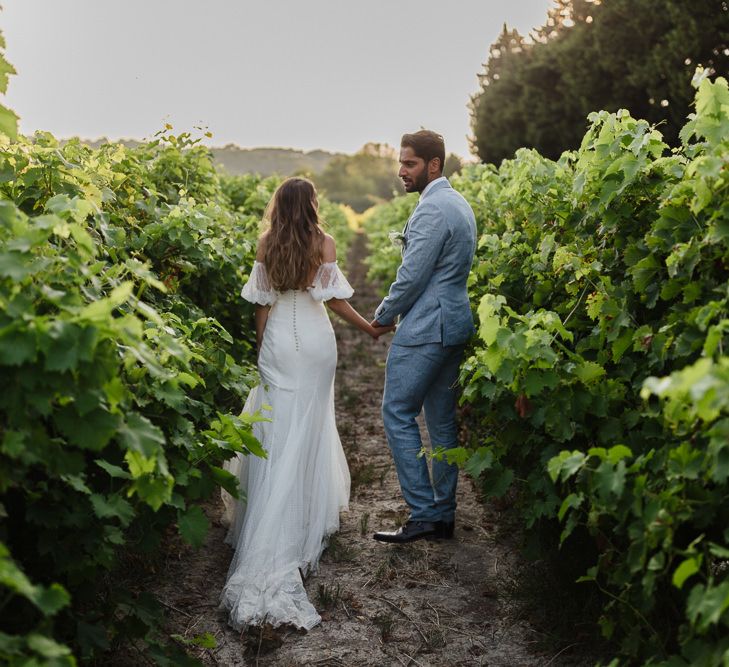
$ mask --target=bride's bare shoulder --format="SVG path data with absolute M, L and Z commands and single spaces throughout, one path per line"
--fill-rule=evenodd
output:
M 259 237 L 256 254 L 256 260 L 260 262 L 264 261 L 265 254 L 266 244 L 269 233 L 270 232 L 266 231 Z
M 324 263 L 333 262 L 336 260 L 336 244 L 334 238 L 330 235 L 325 233 L 322 248 L 322 260 Z

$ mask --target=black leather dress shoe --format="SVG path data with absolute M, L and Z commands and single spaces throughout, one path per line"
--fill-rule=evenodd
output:
M 435 536 L 436 532 L 435 522 L 419 521 L 408 521 L 404 526 L 400 527 L 397 531 L 391 532 L 382 531 L 374 533 L 373 538 L 378 541 L 390 543 L 405 543 L 421 539 Z
M 455 521 L 448 522 L 444 521 L 434 521 L 435 532 L 432 538 L 439 539 L 452 539 L 454 536 L 454 531 Z

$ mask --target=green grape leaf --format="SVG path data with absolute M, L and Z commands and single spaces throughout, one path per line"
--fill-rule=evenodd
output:
M 629 269 L 629 272 L 632 276 L 637 293 L 645 292 L 647 287 L 654 282 L 660 266 L 656 258 L 652 255 L 648 255 Z
M 5 587 L 29 600 L 46 616 L 52 616 L 70 603 L 70 597 L 68 593 L 60 584 L 54 583 L 47 588 L 32 584 L 25 574 L 12 559 L 6 546 L 0 542 L 0 585 Z
M 29 253 L 18 252 L 10 250 L 0 252 L 0 275 L 18 282 L 30 275 L 38 268 L 38 264 L 33 261 L 33 257 Z
M 584 361 L 576 366 L 573 371 L 574 375 L 578 377 L 584 384 L 589 384 L 595 381 L 601 377 L 606 373 L 605 369 L 597 363 L 589 361 Z
M 544 388 L 553 388 L 557 386 L 559 382 L 559 377 L 557 373 L 551 369 L 535 369 L 531 368 L 526 371 L 523 383 L 524 391 L 528 397 L 532 397 L 541 393 Z
M 96 515 L 101 519 L 117 518 L 123 526 L 129 525 L 135 514 L 133 506 L 116 493 L 109 496 L 104 496 L 100 494 L 91 494 L 90 500 Z
M 691 623 L 695 624 L 700 632 L 705 632 L 713 625 L 717 624 L 724 613 L 729 607 L 729 581 L 724 581 L 716 586 L 710 585 L 706 587 L 702 584 L 695 584 L 690 593 L 686 605 L 687 616 Z
M 500 497 L 504 495 L 512 484 L 514 477 L 514 471 L 509 468 L 503 468 L 498 464 L 487 476 L 484 484 L 489 497 Z
M 120 467 L 112 464 L 105 460 L 101 459 L 96 459 L 95 462 L 98 466 L 105 470 L 110 476 L 114 478 L 127 479 L 131 479 L 130 473 L 124 470 Z
M 94 327 L 81 327 L 74 323 L 61 320 L 56 320 L 50 324 L 45 333 L 39 340 L 39 346 L 45 357 L 44 369 L 48 371 L 67 371 L 76 367 L 80 359 L 87 360 L 91 359 L 98 340 L 97 336 L 98 330 Z
M 37 356 L 37 347 L 36 336 L 34 332 L 19 328 L 21 324 L 14 324 L 0 330 L 0 364 L 12 366 L 19 366 L 24 363 L 34 361 Z
M 628 458 L 633 456 L 631 449 L 624 445 L 619 444 L 610 448 L 607 452 L 607 460 L 614 465 L 624 458 Z
M 469 475 L 476 479 L 480 477 L 484 472 L 492 467 L 494 460 L 494 456 L 492 450 L 486 447 L 480 447 L 472 454 L 463 467 Z
M 218 486 L 224 489 L 234 497 L 239 498 L 239 485 L 238 478 L 227 470 L 211 465 L 210 464 L 209 468 L 213 478 Z
M 13 111 L 2 105 L 0 105 L 0 133 L 4 134 L 14 141 L 18 138 L 18 116 Z
M 49 660 L 54 660 L 68 656 L 71 656 L 71 650 L 66 646 L 58 643 L 49 637 L 36 633 L 32 633 L 25 637 L 29 648 Z
M 709 543 L 709 549 L 712 554 L 718 558 L 729 560 L 729 548 L 718 544 L 713 543 Z
M 80 313 L 80 317 L 91 321 L 98 322 L 102 324 L 106 322 L 113 311 L 128 300 L 132 294 L 133 288 L 133 282 L 127 281 L 114 288 L 108 296 L 97 300 L 84 307 Z
M 17 73 L 13 65 L 8 62 L 3 55 L 0 55 L 0 93 L 6 94 L 10 75 L 16 75 Z M 5 49 L 6 46 L 4 38 L 0 37 L 0 49 Z
M 209 521 L 200 507 L 195 505 L 191 507 L 185 512 L 178 512 L 178 528 L 181 536 L 190 544 L 195 547 L 200 547 L 204 541 L 206 535 L 210 525 Z
M 35 605 L 47 616 L 55 615 L 59 611 L 69 605 L 71 601 L 71 597 L 64 587 L 56 583 L 52 583 L 48 588 L 38 587 L 32 599 Z
M 500 295 L 496 296 L 489 294 L 483 295 L 478 310 L 478 314 L 480 322 L 479 335 L 488 346 L 494 342 L 501 323 L 500 311 L 502 305 L 506 304 L 506 298 Z
M 612 342 L 612 349 L 613 359 L 616 363 L 620 361 L 625 352 L 630 348 L 633 342 L 633 330 L 627 329 L 617 338 Z
M 470 454 L 470 451 L 464 447 L 456 447 L 447 449 L 439 448 L 434 453 L 434 457 L 438 460 L 443 460 L 443 457 L 450 464 L 462 467 L 468 459 Z
M 585 464 L 585 454 L 579 451 L 569 451 L 563 450 L 556 456 L 550 459 L 547 466 L 549 475 L 554 483 L 561 476 L 566 480 L 578 471 Z
M 129 493 L 136 493 L 139 497 L 143 501 L 156 511 L 164 504 L 169 502 L 172 497 L 172 491 L 175 479 L 170 475 L 155 476 L 147 474 L 137 476 L 135 474 L 135 479 Z
M 87 256 L 92 257 L 96 255 L 97 249 L 92 237 L 80 224 L 76 223 L 69 225 L 70 232 L 77 245 Z
M 164 434 L 161 429 L 154 425 L 145 417 L 135 413 L 127 413 L 125 421 L 119 429 L 120 442 L 128 449 L 132 451 L 137 452 L 148 459 L 152 459 L 159 452 L 166 442 Z
M 557 517 L 561 522 L 564 518 L 564 517 L 569 509 L 576 509 L 580 507 L 584 500 L 584 495 L 580 493 L 570 493 L 563 501 L 558 512 Z
M 609 497 L 614 496 L 618 497 L 622 494 L 625 487 L 626 469 L 624 461 L 620 460 L 616 466 L 612 465 L 609 460 L 604 460 L 598 467 L 594 474 L 595 486 L 602 499 L 606 501 Z
M 7 456 L 11 458 L 18 458 L 24 453 L 26 445 L 26 435 L 22 432 L 9 430 L 4 433 L 0 447 L 0 451 Z
M 72 406 L 68 406 L 54 413 L 54 420 L 60 431 L 67 437 L 70 442 L 78 447 L 95 451 L 99 451 L 105 447 L 117 431 L 120 424 L 119 416 L 110 413 L 102 408 L 97 408 L 80 415 L 77 409 Z
M 700 557 L 687 557 L 675 570 L 672 577 L 672 582 L 675 587 L 680 589 L 688 578 L 700 571 Z

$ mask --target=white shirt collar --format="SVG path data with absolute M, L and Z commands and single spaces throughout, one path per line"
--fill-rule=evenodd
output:
M 419 200 L 422 200 L 428 192 L 436 184 L 440 182 L 446 181 L 447 183 L 447 179 L 445 176 L 441 176 L 428 183 L 428 184 L 424 189 L 420 195 Z

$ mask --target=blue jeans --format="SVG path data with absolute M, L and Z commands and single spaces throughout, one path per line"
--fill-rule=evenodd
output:
M 457 466 L 448 464 L 445 460 L 432 460 L 432 482 L 425 456 L 420 456 L 422 443 L 416 418 L 424 408 L 426 425 L 433 448 L 442 447 L 447 449 L 457 446 L 456 409 L 456 383 L 464 349 L 463 345 L 444 347 L 440 342 L 415 346 L 391 345 L 387 359 L 385 384 L 382 408 L 383 421 L 389 445 L 392 452 L 403 496 L 411 510 L 410 519 L 422 521 L 453 521 L 456 507 Z

